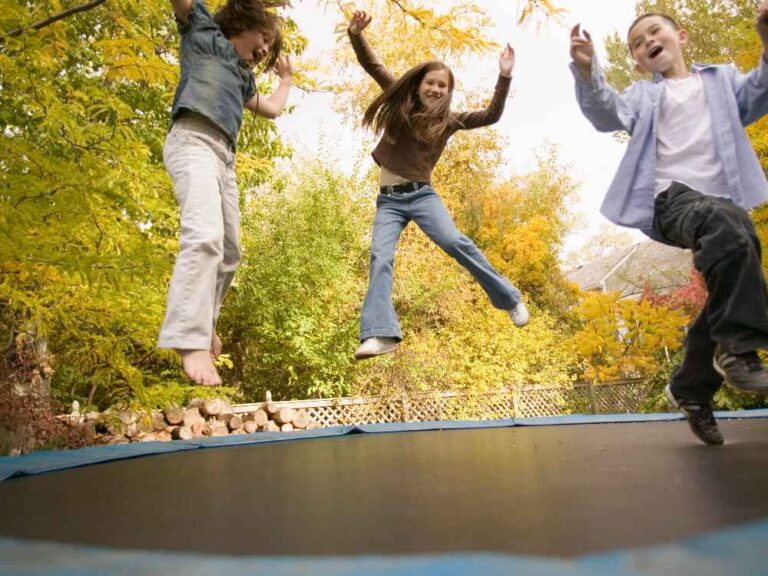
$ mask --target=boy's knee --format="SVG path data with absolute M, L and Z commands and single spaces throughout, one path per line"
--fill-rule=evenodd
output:
M 214 233 L 199 233 L 186 238 L 182 237 L 181 245 L 181 249 L 190 251 L 203 253 L 219 259 L 224 259 L 224 238 L 222 234 Z
M 742 214 L 728 209 L 720 209 L 716 208 L 711 210 L 707 218 L 701 224 L 700 232 L 698 236 L 698 250 L 695 250 L 694 258 L 697 268 L 705 272 L 724 258 L 755 249 L 755 238 L 748 215 L 739 209 Z M 749 221 L 745 222 L 744 217 Z

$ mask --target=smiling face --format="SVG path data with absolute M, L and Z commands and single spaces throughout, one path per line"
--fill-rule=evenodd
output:
M 658 73 L 665 77 L 672 77 L 687 74 L 682 48 L 689 38 L 686 31 L 675 27 L 671 21 L 660 15 L 651 15 L 640 19 L 630 30 L 628 42 L 631 54 L 635 60 L 639 72 Z
M 426 106 L 438 100 L 447 96 L 453 88 L 449 72 L 447 69 L 429 70 L 424 76 L 421 81 L 418 88 L 418 96 L 422 105 Z
M 266 35 L 261 31 L 253 30 L 247 30 L 229 38 L 237 53 L 245 65 L 252 69 L 268 55 L 274 41 L 274 39 Z

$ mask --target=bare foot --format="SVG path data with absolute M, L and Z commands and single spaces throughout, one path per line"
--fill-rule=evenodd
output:
M 218 359 L 222 352 L 222 342 L 218 334 L 214 333 L 211 344 L 211 348 L 210 352 L 214 359 Z
M 217 386 L 222 384 L 221 379 L 213 363 L 210 350 L 177 350 L 181 357 L 184 369 L 186 373 L 195 383 L 205 386 Z

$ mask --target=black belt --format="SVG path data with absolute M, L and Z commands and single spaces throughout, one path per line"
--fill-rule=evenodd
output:
M 407 182 L 407 183 L 388 185 L 384 185 L 380 187 L 380 193 L 384 195 L 395 195 L 417 191 L 425 186 L 429 186 L 431 182 Z

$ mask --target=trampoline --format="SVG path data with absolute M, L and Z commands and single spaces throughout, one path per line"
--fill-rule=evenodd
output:
M 720 414 L 726 445 L 712 448 L 698 443 L 678 415 L 590 417 L 583 416 L 490 422 L 451 422 L 343 427 L 287 434 L 267 433 L 179 442 L 101 447 L 0 459 L 0 504 L 0 574 L 147 573 L 210 573 L 224 569 L 242 573 L 297 574 L 679 574 L 697 564 L 696 574 L 768 574 L 768 410 Z

